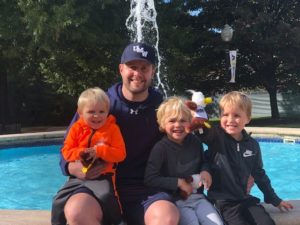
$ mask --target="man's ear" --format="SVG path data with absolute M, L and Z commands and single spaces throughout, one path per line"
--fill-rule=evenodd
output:
M 119 64 L 119 72 L 121 73 L 123 69 L 124 64 Z
M 155 65 L 152 65 L 153 69 L 152 74 L 152 80 L 154 78 L 157 68 Z

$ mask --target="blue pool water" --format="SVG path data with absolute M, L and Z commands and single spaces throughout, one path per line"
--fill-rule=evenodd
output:
M 264 165 L 264 168 L 271 181 L 272 186 L 276 192 L 279 197 L 285 200 L 300 199 L 300 144 L 289 144 L 270 142 L 260 142 L 260 147 L 261 147 Z M 263 202 L 263 195 L 255 185 L 251 192 L 251 194 L 259 197 Z
M 30 147 L 0 149 L 0 209 L 50 209 L 52 198 L 65 181 L 66 177 L 62 176 L 59 167 L 59 145 L 54 145 L 50 146 Z
M 47 210 L 51 209 L 51 204 L 52 198 L 65 181 L 66 177 L 62 176 L 59 167 L 59 145 L 51 146 L 29 147 L 18 148 L 0 149 L 0 209 L 36 209 Z M 279 196 L 284 199 L 300 199 L 300 144 L 288 144 L 269 142 L 260 142 L 263 156 L 264 164 L 267 173 L 272 181 L 273 186 Z M 256 186 L 252 190 L 252 194 L 258 196 L 263 200 L 262 195 Z

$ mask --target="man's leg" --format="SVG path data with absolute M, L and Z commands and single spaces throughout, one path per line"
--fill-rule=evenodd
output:
M 145 222 L 146 225 L 177 225 L 179 221 L 179 211 L 174 203 L 171 202 L 166 200 L 158 200 L 151 204 L 146 211 L 144 216 Z
M 99 203 L 92 195 L 85 193 L 79 193 L 72 195 L 68 200 L 64 209 L 66 219 L 67 219 L 69 225 L 100 225 L 103 217 L 103 215 L 101 207 Z

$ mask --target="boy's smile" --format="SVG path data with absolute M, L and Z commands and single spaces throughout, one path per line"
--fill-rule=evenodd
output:
M 221 113 L 220 123 L 222 128 L 224 129 L 226 133 L 230 134 L 230 135 L 239 142 L 242 138 L 242 130 L 244 129 L 245 125 L 249 123 L 250 121 L 245 111 L 238 107 L 230 105 L 226 105 Z

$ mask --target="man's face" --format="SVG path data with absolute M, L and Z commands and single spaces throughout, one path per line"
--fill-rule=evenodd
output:
M 122 77 L 123 85 L 123 91 L 124 91 L 133 95 L 136 94 L 142 94 L 146 92 L 148 93 L 148 89 L 152 82 L 152 79 L 154 75 L 155 71 L 155 67 L 151 64 L 146 61 L 140 60 L 135 60 L 129 62 L 125 64 L 120 64 L 119 67 L 120 73 Z

